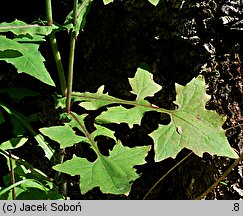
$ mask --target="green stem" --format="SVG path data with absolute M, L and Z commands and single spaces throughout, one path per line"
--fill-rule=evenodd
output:
M 51 0 L 46 0 L 46 12 L 47 18 L 48 26 L 51 26 L 53 24 L 52 13 L 52 5 Z
M 10 168 L 11 182 L 12 185 L 16 184 L 15 183 L 15 176 L 13 166 L 13 164 L 11 152 L 9 149 L 9 154 Z M 15 188 L 14 186 L 11 190 L 12 192 L 12 199 L 15 200 L 16 199 L 16 195 Z
M 89 144 L 90 143 L 92 148 L 98 156 L 101 156 L 102 155 L 94 139 L 88 131 L 83 123 L 82 124 L 80 120 L 79 122 L 79 120 L 75 115 L 74 113 L 70 112 L 69 115 L 76 121 L 79 126 L 81 130 L 84 133 L 85 137 L 89 140 Z
M 60 86 L 62 95 L 65 96 L 66 92 L 66 82 L 65 75 L 61 59 L 61 56 L 58 47 L 56 39 L 55 34 L 53 31 L 49 36 L 52 49 L 56 64 L 59 78 L 60 82 Z M 52 7 L 51 0 L 46 0 L 46 6 L 47 22 L 50 27 L 53 23 L 52 14 Z
M 68 71 L 68 75 L 67 92 L 66 108 L 66 112 L 69 113 L 70 113 L 71 105 L 71 99 L 73 80 L 73 73 L 74 63 L 75 45 L 77 36 L 77 32 L 73 29 L 71 33 L 70 44 L 69 62 Z M 74 0 L 73 17 L 73 23 L 74 29 L 77 22 L 77 14 L 78 4 L 78 0 Z

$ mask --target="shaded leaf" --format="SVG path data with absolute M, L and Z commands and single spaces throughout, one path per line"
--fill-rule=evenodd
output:
M 22 127 L 26 128 L 28 131 L 34 138 L 37 142 L 40 147 L 44 150 L 45 154 L 45 156 L 49 159 L 53 156 L 54 150 L 45 142 L 44 138 L 33 129 L 29 122 L 27 117 L 13 109 L 14 108 L 7 107 L 4 103 L 0 101 L 0 107 L 1 107 L 10 115 L 15 117 L 22 125 Z
M 5 150 L 15 149 L 20 147 L 25 144 L 28 139 L 29 138 L 23 137 L 19 137 L 17 138 L 13 138 L 0 144 L 0 149 Z
M 2 112 L 1 111 L 0 109 L 0 124 L 4 123 L 5 121 L 5 119 Z
M 1 88 L 0 91 L 0 93 L 4 93 L 8 94 L 11 98 L 20 100 L 21 99 L 27 97 L 31 97 L 39 95 L 39 93 L 38 93 L 26 88 Z

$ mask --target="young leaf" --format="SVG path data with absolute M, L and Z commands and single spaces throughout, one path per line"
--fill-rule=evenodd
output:
M 89 9 L 91 5 L 92 0 L 82 0 L 82 2 L 78 4 L 77 18 L 77 22 L 75 26 L 74 25 L 74 30 L 76 33 L 76 35 L 78 35 L 80 30 L 84 27 L 86 20 L 86 16 L 88 13 Z M 66 18 L 65 23 L 64 21 L 64 26 L 69 30 L 73 28 L 73 23 L 72 25 L 73 17 L 73 9 L 68 15 Z
M 103 0 L 103 1 L 105 5 L 110 3 L 114 1 L 115 0 Z
M 23 72 L 28 74 L 51 86 L 55 86 L 55 85 L 50 75 L 46 69 L 44 63 L 44 59 L 40 52 L 38 50 L 39 45 L 38 44 L 26 43 L 19 43 L 15 40 L 12 40 L 7 38 L 3 36 L 0 36 L 0 60 L 3 60 L 14 65 L 17 69 L 18 73 L 22 73 Z
M 132 88 L 132 93 L 138 96 L 136 100 L 142 100 L 146 97 L 150 97 L 154 96 L 154 94 L 162 89 L 162 87 L 153 81 L 153 75 L 144 69 L 138 68 L 134 77 L 135 78 L 129 78 L 129 82 Z
M 178 109 L 170 113 L 171 121 L 168 125 L 160 125 L 158 129 L 152 132 L 150 135 L 154 141 L 155 157 L 155 161 L 160 161 L 170 157 L 174 158 L 183 148 L 191 149 L 194 153 L 201 157 L 205 151 L 212 155 L 224 156 L 232 158 L 238 158 L 238 156 L 234 150 L 230 146 L 222 128 L 225 118 L 219 115 L 214 111 L 204 109 L 207 101 L 208 101 L 209 97 L 206 93 L 204 78 L 200 75 L 185 86 L 176 85 L 177 98 L 175 102 L 178 106 Z
M 100 189 L 103 193 L 122 194 L 128 194 L 130 191 L 132 182 L 139 177 L 139 176 L 133 166 L 137 165 L 141 165 L 147 162 L 144 159 L 150 149 L 150 146 L 140 147 L 136 147 L 132 148 L 124 147 L 119 141 L 110 153 L 108 157 L 101 155 L 93 162 L 89 162 L 88 160 L 74 156 L 72 159 L 67 161 L 62 164 L 59 164 L 53 167 L 57 171 L 66 173 L 73 176 L 76 175 L 80 175 L 80 185 L 81 193 L 84 194 L 89 191 L 95 187 L 100 187 Z
M 155 6 L 159 3 L 160 0 L 148 0 L 149 2 Z
M 46 128 L 43 128 L 39 129 L 42 134 L 48 137 L 57 142 L 60 144 L 60 148 L 64 148 L 73 146 L 73 145 L 82 141 L 84 141 L 84 138 L 75 134 L 75 133 L 70 126 L 66 124 L 67 125 L 61 126 L 54 126 Z

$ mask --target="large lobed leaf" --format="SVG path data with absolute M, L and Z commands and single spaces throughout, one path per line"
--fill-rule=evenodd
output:
M 160 161 L 170 157 L 174 157 L 184 148 L 190 149 L 199 156 L 202 156 L 205 151 L 212 155 L 225 156 L 233 158 L 237 158 L 238 156 L 234 150 L 230 146 L 224 133 L 222 126 L 226 118 L 219 115 L 214 111 L 205 109 L 206 102 L 208 101 L 209 97 L 206 93 L 204 78 L 200 75 L 185 86 L 186 87 L 176 84 L 176 88 L 177 98 L 175 102 L 178 106 L 178 109 L 170 113 L 171 121 L 168 125 L 159 125 L 159 128 L 150 134 L 154 141 L 155 157 L 155 161 Z
M 99 187 L 103 193 L 122 194 L 126 194 L 130 193 L 132 181 L 138 178 L 139 176 L 133 166 L 137 165 L 141 165 L 147 162 L 144 159 L 150 149 L 150 146 L 140 147 L 136 147 L 132 148 L 124 147 L 119 141 L 110 153 L 108 157 L 102 155 L 98 155 L 98 158 L 93 162 L 88 161 L 87 159 L 74 156 L 72 159 L 67 161 L 62 164 L 59 164 L 53 167 L 55 170 L 69 174 L 73 176 L 76 175 L 80 175 L 80 188 L 82 195 L 95 187 Z
M 114 106 L 119 103 L 119 99 L 110 96 L 99 91 L 88 96 L 82 95 L 82 99 L 85 103 L 80 103 L 81 106 L 95 109 L 99 108 L 103 105 L 108 105 L 113 104 L 113 106 L 108 108 L 97 117 L 96 121 L 101 124 L 114 123 L 127 123 L 131 127 L 135 124 L 141 124 L 141 120 L 145 112 L 150 111 L 155 111 L 169 114 L 171 118 L 171 122 L 167 125 L 159 125 L 158 129 L 152 132 L 150 135 L 154 142 L 155 157 L 155 161 L 160 161 L 170 157 L 174 158 L 183 148 L 191 149 L 196 155 L 201 156 L 206 152 L 212 155 L 227 156 L 225 157 L 237 158 L 238 156 L 229 144 L 226 137 L 222 126 L 225 121 L 225 117 L 220 116 L 214 111 L 205 109 L 205 106 L 210 97 L 206 93 L 206 88 L 204 79 L 201 75 L 195 78 L 185 86 L 176 85 L 176 89 L 177 97 L 175 102 L 178 106 L 178 110 L 167 110 L 154 106 L 148 102 L 145 98 L 153 95 L 162 88 L 152 80 L 152 77 L 146 70 L 138 69 L 134 77 L 135 78 L 129 79 L 132 88 L 132 92 L 137 95 L 136 101 L 130 101 L 120 100 L 120 104 L 128 104 L 134 107 L 129 109 L 120 105 Z
M 57 171 L 66 173 L 72 175 L 80 175 L 80 189 L 83 194 L 96 187 L 100 187 L 101 191 L 105 193 L 120 194 L 128 194 L 130 191 L 132 182 L 139 177 L 139 176 L 133 166 L 144 164 L 146 156 L 151 146 L 128 148 L 130 147 L 125 147 L 117 140 L 113 149 L 108 157 L 103 155 L 102 154 L 99 149 L 95 138 L 100 135 L 109 137 L 115 140 L 114 132 L 103 126 L 95 124 L 96 130 L 90 133 L 86 128 L 84 119 L 87 115 L 84 114 L 80 116 L 71 112 L 72 120 L 63 126 L 55 126 L 40 129 L 41 133 L 60 143 L 61 148 L 69 147 L 80 142 L 83 144 L 89 144 L 96 154 L 98 158 L 93 162 L 91 162 L 86 159 L 75 156 L 72 159 L 52 167 Z M 72 128 L 79 129 L 83 135 L 76 135 Z

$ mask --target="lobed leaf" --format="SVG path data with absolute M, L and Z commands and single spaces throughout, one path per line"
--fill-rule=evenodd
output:
M 43 128 L 39 129 L 42 134 L 59 143 L 60 144 L 60 148 L 64 148 L 73 146 L 73 145 L 82 141 L 84 141 L 84 138 L 75 134 L 75 133 L 69 125 L 65 124 L 64 126 L 55 126 Z
M 58 27 L 54 25 L 50 26 L 45 26 L 35 25 L 37 24 L 30 25 L 22 21 L 16 19 L 15 21 L 9 23 L 5 22 L 0 23 L 0 32 L 8 32 L 10 31 L 16 35 L 27 35 L 27 34 L 31 36 L 39 35 L 43 37 L 49 35 L 53 30 L 57 28 Z
M 177 84 L 176 87 L 177 97 L 175 102 L 178 106 L 178 109 L 170 113 L 171 121 L 168 125 L 159 125 L 159 128 L 151 133 L 150 135 L 154 141 L 155 157 L 155 161 L 160 161 L 170 157 L 175 158 L 178 153 L 184 148 L 191 149 L 196 154 L 201 157 L 205 151 L 212 155 L 224 156 L 232 158 L 238 158 L 238 156 L 229 144 L 226 137 L 222 126 L 226 118 L 219 115 L 214 111 L 205 109 L 206 102 L 208 101 L 209 97 L 206 93 L 206 89 L 203 76 L 200 75 L 189 83 L 184 87 Z
M 136 101 L 141 100 L 142 100 L 146 97 L 150 97 L 154 96 L 154 94 L 162 89 L 162 87 L 153 81 L 153 75 L 144 69 L 138 68 L 135 74 L 134 78 L 129 78 L 129 82 L 132 88 L 132 93 L 136 95 L 137 95 Z
M 19 43 L 15 40 L 12 40 L 7 38 L 3 36 L 0 36 L 0 60 L 3 60 L 14 65 L 17 69 L 18 73 L 22 73 L 23 72 L 28 74 L 51 86 L 55 86 L 55 85 L 50 75 L 46 69 L 44 63 L 44 59 L 40 52 L 38 50 L 39 45 L 38 44 L 24 43 Z
M 98 123 L 102 124 L 111 123 L 118 123 L 116 124 L 122 123 L 126 123 L 128 124 L 130 128 L 132 128 L 134 124 L 141 124 L 141 121 L 143 116 L 146 111 L 150 111 L 150 109 L 146 107 L 138 106 L 128 109 L 121 106 L 116 106 L 118 107 L 114 107 L 108 108 L 108 110 L 104 112 L 103 112 L 95 119 Z
M 81 101 L 79 104 L 79 105 L 87 110 L 95 110 L 104 106 L 110 105 L 116 103 L 118 103 L 123 100 L 121 100 L 116 98 L 104 93 L 104 86 L 101 86 L 97 91 L 96 93 L 88 93 L 90 92 L 81 93 L 73 92 L 72 94 L 73 98 L 72 96 L 74 102 L 78 102 Z
M 176 84 L 176 91 L 177 95 L 175 103 L 179 106 L 177 110 L 168 110 L 160 108 L 149 103 L 145 98 L 153 95 L 162 88 L 153 81 L 152 75 L 148 72 L 142 69 L 138 69 L 134 77 L 129 79 L 132 88 L 132 92 L 137 95 L 137 101 L 127 101 L 102 94 L 103 88 L 98 90 L 99 94 L 93 92 L 92 96 L 87 93 L 82 96 L 82 100 L 87 102 L 81 102 L 80 105 L 89 109 L 97 109 L 103 106 L 112 104 L 117 106 L 110 107 L 94 119 L 100 124 L 115 123 L 119 124 L 123 122 L 128 124 L 130 128 L 135 124 L 140 124 L 144 113 L 148 111 L 155 111 L 169 114 L 171 118 L 171 122 L 167 125 L 159 125 L 159 128 L 151 133 L 150 135 L 154 142 L 155 148 L 155 160 L 160 161 L 170 157 L 174 158 L 183 148 L 191 149 L 196 155 L 201 156 L 206 152 L 213 155 L 226 156 L 226 157 L 237 158 L 238 156 L 229 144 L 222 128 L 225 118 L 219 115 L 214 111 L 205 109 L 206 103 L 210 98 L 206 93 L 206 87 L 204 79 L 201 75 L 194 79 L 185 86 L 183 86 Z M 117 104 L 126 104 L 134 106 L 129 109 Z
M 150 149 L 150 146 L 140 147 L 136 147 L 132 148 L 124 147 L 119 141 L 110 153 L 108 157 L 101 155 L 94 162 L 90 162 L 84 158 L 80 158 L 75 156 L 74 155 L 72 159 L 67 161 L 62 164 L 59 164 L 53 167 L 57 171 L 66 173 L 73 176 L 76 175 L 80 175 L 80 185 L 81 193 L 84 194 L 89 191 L 95 187 L 99 187 L 103 193 L 122 194 L 128 194 L 130 191 L 132 182 L 139 177 L 139 176 L 133 166 L 137 165 L 141 165 L 147 162 L 144 159 Z

